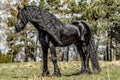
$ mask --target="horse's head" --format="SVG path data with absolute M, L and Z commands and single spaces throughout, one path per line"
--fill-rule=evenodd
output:
M 28 21 L 25 9 L 23 8 L 18 7 L 18 9 L 17 22 L 15 24 L 15 28 L 17 32 L 19 32 L 23 30 L 28 22 Z

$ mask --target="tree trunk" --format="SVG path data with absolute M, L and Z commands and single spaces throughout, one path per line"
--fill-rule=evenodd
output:
M 16 55 L 13 51 L 12 56 L 12 62 L 15 62 L 15 60 L 14 60 L 16 56 Z
M 112 41 L 113 35 L 112 37 L 113 33 L 113 28 L 114 24 L 111 28 L 110 35 L 110 61 L 112 61 L 112 50 L 113 48 Z
M 28 54 L 29 56 L 28 51 L 28 46 L 27 48 L 28 41 L 26 39 L 25 42 L 23 43 L 25 43 L 24 47 L 25 53 L 24 51 L 25 55 L 25 62 L 28 62 Z M 27 33 L 26 36 L 27 38 Z
M 105 60 L 109 61 L 109 46 L 107 41 L 106 51 Z
M 66 60 L 68 63 L 69 59 L 69 47 L 67 47 L 66 56 Z
M 114 57 L 115 62 L 117 59 L 117 41 L 115 42 L 116 44 L 115 52 Z
M 28 62 L 28 55 L 27 46 L 25 46 L 25 62 Z M 25 45 L 26 45 L 26 44 L 25 43 Z
M 61 61 L 64 61 L 64 52 L 63 52 Z
M 69 60 L 69 47 L 65 47 L 63 50 L 62 59 L 63 62 L 64 60 L 68 62 Z
M 112 61 L 112 34 L 110 37 L 110 52 L 109 57 L 110 57 L 109 61 Z

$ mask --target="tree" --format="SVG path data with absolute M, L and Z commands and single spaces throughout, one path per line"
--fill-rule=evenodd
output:
M 96 43 L 101 44 L 101 37 L 103 41 L 104 40 L 103 42 L 106 42 L 104 43 L 103 44 L 107 43 L 105 44 L 108 46 L 107 51 L 108 56 L 108 60 L 112 60 L 112 55 L 111 51 L 112 47 L 111 46 L 113 42 L 112 31 L 113 33 L 112 29 L 113 23 L 119 22 L 120 14 L 119 16 L 120 3 L 119 3 L 120 1 L 118 0 L 99 0 L 101 1 L 97 0 L 93 0 L 91 4 L 85 7 L 87 9 L 83 9 L 82 11 L 82 15 L 81 19 L 83 19 L 88 22 L 91 26 L 93 31 L 96 36 L 97 41 L 99 41 Z M 117 38 L 120 36 L 115 37 Z M 81 6 L 80 4 L 79 6 Z M 110 53 L 109 51 L 110 49 Z M 106 34 L 108 35 L 105 35 Z
M 23 49 L 25 54 L 25 59 L 26 63 L 28 61 L 28 57 L 29 57 L 33 58 L 31 57 L 34 56 L 33 59 L 34 57 L 34 61 L 35 59 L 35 55 L 32 54 L 35 54 L 35 50 L 34 50 L 36 45 L 35 44 L 35 40 L 31 38 L 34 38 L 37 33 L 36 29 L 29 25 L 27 25 L 27 28 L 26 26 L 25 30 L 18 34 L 17 33 L 12 30 L 14 29 L 11 29 L 7 38 L 9 49 L 10 47 L 9 54 L 13 55 L 12 56 L 12 61 L 14 61 L 14 59 L 18 53 L 22 51 Z M 11 15 L 12 16 L 8 17 L 8 23 L 7 23 L 9 28 L 12 28 L 15 23 L 17 15 L 17 7 L 15 9 L 14 6 L 10 5 L 9 5 L 9 11 Z M 24 0 L 20 2 L 22 6 L 26 5 L 28 4 L 28 0 Z M 18 7 L 18 4 L 16 4 L 17 5 Z M 29 35 L 30 34 L 32 35 Z

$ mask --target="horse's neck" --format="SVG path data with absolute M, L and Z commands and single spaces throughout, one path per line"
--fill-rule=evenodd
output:
M 44 25 L 44 27 L 62 27 L 63 25 L 63 23 L 55 16 L 51 13 L 45 10 L 41 10 L 41 17 L 42 25 Z
M 59 27 L 63 27 L 64 25 L 60 20 L 53 16 L 52 17 L 48 17 L 48 19 L 46 16 L 45 23 L 46 26 L 44 27 L 55 27 L 55 28 Z

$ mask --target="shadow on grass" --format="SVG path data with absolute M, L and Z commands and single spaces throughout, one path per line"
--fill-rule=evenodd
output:
M 71 74 L 67 74 L 61 75 L 67 77 L 73 76 L 77 76 L 82 74 L 86 74 L 90 75 L 94 73 L 86 73 L 76 72 Z

